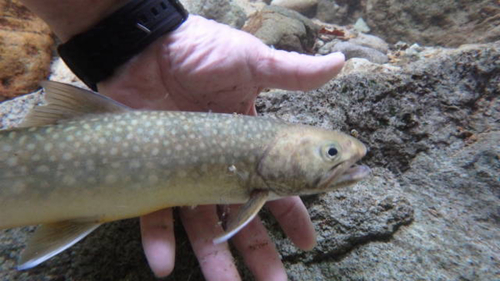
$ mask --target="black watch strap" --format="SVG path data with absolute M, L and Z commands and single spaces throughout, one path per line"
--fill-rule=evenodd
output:
M 174 0 L 132 0 L 124 6 L 87 31 L 74 36 L 68 41 L 58 47 L 59 54 L 71 70 L 88 86 L 93 90 L 97 90 L 96 84 L 112 75 L 115 69 L 140 52 L 156 39 L 166 33 L 175 29 L 186 20 L 188 13 L 178 1 Z

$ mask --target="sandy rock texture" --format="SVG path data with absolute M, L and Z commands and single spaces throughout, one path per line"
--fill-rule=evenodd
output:
M 47 25 L 33 14 L 16 0 L 6 0 L 0 2 L 0 101 L 33 91 L 38 87 L 38 82 L 48 77 L 53 50 L 54 42 L 50 30 Z
M 265 210 L 262 214 L 281 255 L 291 280 L 497 280 L 500 276 L 500 233 L 499 229 L 500 181 L 500 42 L 483 45 L 469 45 L 454 49 L 414 47 L 391 54 L 392 64 L 374 64 L 362 59 L 351 59 L 341 75 L 318 90 L 308 92 L 272 91 L 262 94 L 258 101 L 258 111 L 269 117 L 350 132 L 369 146 L 371 150 L 362 162 L 373 168 L 372 176 L 358 185 L 326 194 L 303 197 L 318 232 L 318 246 L 308 253 L 297 250 L 283 235 L 273 218 Z M 155 280 L 142 253 L 137 218 L 107 224 L 73 247 L 38 267 L 19 273 L 13 267 L 34 227 L 0 231 L 0 280 Z M 181 226 L 176 219 L 177 263 L 173 275 L 164 280 L 200 280 L 202 276 Z M 22 98 L 0 105 L 1 113 L 17 107 L 27 110 Z M 9 113 L 2 116 L 2 124 L 14 123 L 21 117 Z M 239 267 L 246 281 L 253 279 L 240 260 Z M 34 93 L 32 105 L 40 96 Z

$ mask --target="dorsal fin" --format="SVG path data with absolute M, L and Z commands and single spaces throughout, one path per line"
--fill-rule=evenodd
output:
M 51 81 L 44 81 L 40 83 L 44 88 L 46 93 L 45 97 L 47 104 L 43 106 L 38 106 L 32 109 L 22 122 L 19 127 L 33 127 L 54 124 L 59 121 L 73 119 L 89 114 L 94 114 L 116 112 L 122 112 L 130 110 L 130 108 L 98 93 L 80 88 L 67 84 Z

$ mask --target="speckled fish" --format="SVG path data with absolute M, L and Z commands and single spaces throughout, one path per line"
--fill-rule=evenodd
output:
M 366 177 L 370 170 L 365 166 L 353 166 L 366 152 L 365 146 L 354 138 L 342 133 L 308 126 L 288 124 L 277 120 L 231 114 L 155 111 L 136 111 L 99 94 L 57 82 L 42 82 L 46 92 L 47 105 L 34 108 L 18 128 L 0 132 L 0 229 L 40 224 L 20 258 L 19 269 L 31 268 L 73 245 L 105 222 L 140 216 L 166 207 L 218 204 L 245 203 L 240 211 L 228 225 L 224 234 L 214 238 L 214 243 L 224 242 L 251 221 L 266 201 L 289 196 L 324 192 L 354 183 Z

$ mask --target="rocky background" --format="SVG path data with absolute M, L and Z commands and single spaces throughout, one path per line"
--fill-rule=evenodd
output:
M 262 216 L 281 254 L 291 280 L 500 280 L 500 4 L 495 1 L 294 0 L 252 1 L 236 0 L 232 1 L 192 0 L 183 2 L 190 11 L 250 32 L 275 48 L 319 55 L 337 51 L 343 51 L 349 60 L 340 76 L 317 90 L 308 92 L 270 90 L 260 95 L 257 106 L 260 114 L 280 119 L 350 132 L 369 146 L 370 150 L 363 162 L 373 168 L 372 177 L 356 186 L 325 194 L 303 198 L 318 232 L 318 246 L 310 252 L 298 251 L 283 235 L 273 218 L 264 211 Z M 132 219 L 105 225 L 80 243 L 35 269 L 19 272 L 12 268 L 34 227 L 0 231 L 0 280 L 155 280 L 148 267 L 141 249 L 138 220 Z M 0 5 L 0 95 L 6 98 L 31 91 L 39 79 L 46 78 L 50 68 L 51 79 L 80 84 L 56 57 L 49 66 L 53 48 L 53 38 L 42 24 L 32 24 L 36 19 L 14 1 L 3 1 Z M 180 223 L 176 229 L 178 242 L 176 268 L 168 280 L 201 280 L 202 276 Z M 33 105 L 41 102 L 41 94 L 36 92 L 0 104 L 1 128 L 14 127 Z M 244 279 L 252 280 L 251 274 L 238 262 Z M 35 26 L 43 29 L 34 31 Z

